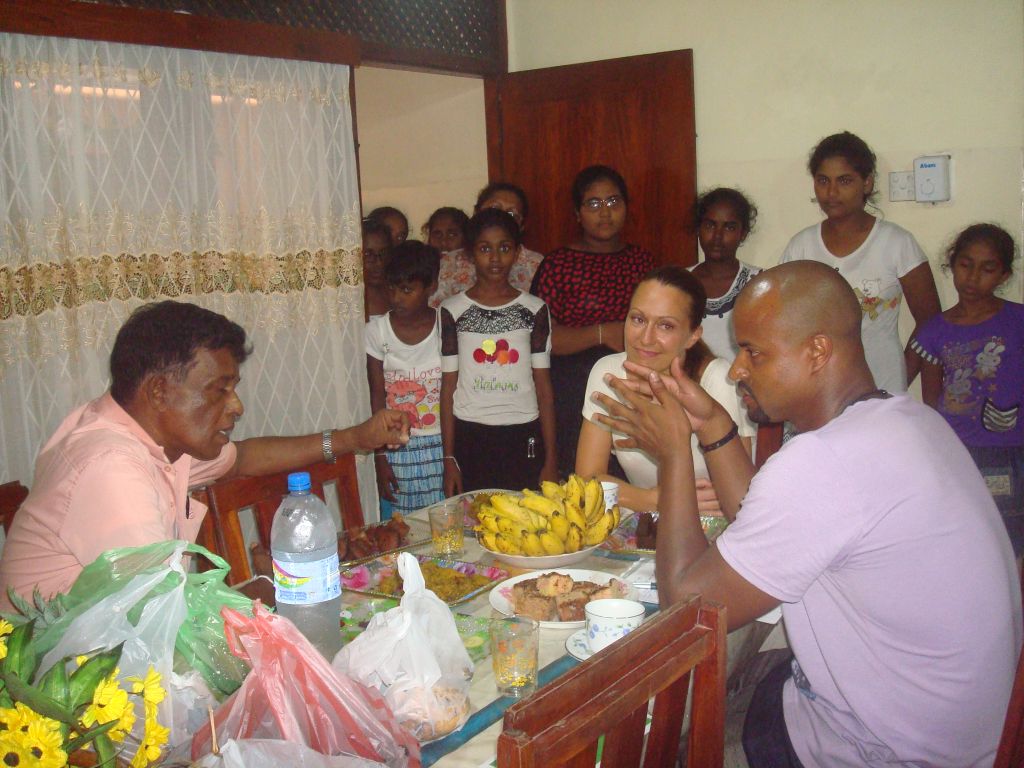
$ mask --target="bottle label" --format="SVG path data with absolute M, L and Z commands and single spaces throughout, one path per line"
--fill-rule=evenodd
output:
M 273 564 L 276 602 L 303 605 L 312 605 L 339 597 L 341 593 L 339 559 L 337 552 L 320 560 L 305 562 L 292 562 L 274 559 Z

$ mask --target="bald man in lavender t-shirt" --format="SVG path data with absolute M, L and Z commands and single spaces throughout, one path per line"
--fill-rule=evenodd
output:
M 876 388 L 860 342 L 860 310 L 852 290 L 831 268 L 803 260 L 762 272 L 741 293 L 733 316 L 740 353 L 730 370 L 753 420 L 792 421 L 799 432 L 755 474 L 728 415 L 675 365 L 671 376 L 648 377 L 653 403 L 619 379 L 612 386 L 630 407 L 602 398 L 610 416 L 599 420 L 623 432 L 659 461 L 660 513 L 656 573 L 663 605 L 695 592 L 726 605 L 730 629 L 739 627 L 781 603 L 795 662 L 770 674 L 756 690 L 743 735 L 750 768 L 889 766 L 991 766 L 1007 708 L 1022 637 L 1020 585 L 1009 540 L 983 479 L 954 433 L 937 413 L 904 395 L 895 396 Z M 709 547 L 698 522 L 689 437 L 695 431 L 724 511 L 736 521 Z

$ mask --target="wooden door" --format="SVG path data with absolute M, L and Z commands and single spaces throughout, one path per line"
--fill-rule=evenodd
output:
M 544 253 L 573 240 L 577 229 L 570 193 L 573 177 L 585 166 L 598 163 L 614 166 L 626 179 L 630 200 L 626 239 L 648 248 L 659 262 L 690 264 L 696 262 L 696 236 L 688 225 L 696 187 L 695 132 L 692 51 L 683 50 L 511 73 L 485 80 L 489 179 L 511 181 L 523 187 L 531 204 L 525 244 Z

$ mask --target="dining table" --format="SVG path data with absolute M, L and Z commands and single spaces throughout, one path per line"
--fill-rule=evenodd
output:
M 422 765 L 446 768 L 483 768 L 496 765 L 496 748 L 505 709 L 516 703 L 515 699 L 498 695 L 491 660 L 488 655 L 476 663 L 469 690 L 470 716 L 462 728 L 438 740 L 423 745 Z M 603 572 L 622 579 L 628 583 L 653 580 L 653 559 L 650 555 L 624 554 L 598 548 L 567 568 Z M 567 652 L 566 643 L 577 627 L 565 629 L 542 626 L 540 630 L 538 664 L 539 674 L 538 687 L 582 663 Z M 729 633 L 727 644 L 727 674 L 756 654 L 769 628 L 764 623 L 755 622 Z M 463 553 L 454 559 L 479 565 L 496 566 L 509 572 L 512 577 L 529 571 L 504 563 L 480 545 L 472 534 L 466 534 Z M 488 589 L 469 599 L 452 607 L 453 612 L 475 617 L 500 618 L 505 615 L 492 608 Z M 343 594 L 343 608 L 372 598 L 364 594 L 345 590 Z M 641 600 L 654 600 L 645 604 L 648 614 L 657 610 L 656 595 L 650 589 L 638 592 Z M 432 543 L 428 541 L 408 549 L 413 555 L 433 555 Z M 411 520 L 423 521 L 427 519 L 426 509 L 410 515 Z M 535 571 L 539 574 L 553 569 L 543 568 Z

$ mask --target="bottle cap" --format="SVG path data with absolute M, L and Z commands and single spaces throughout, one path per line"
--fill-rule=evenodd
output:
M 288 488 L 289 492 L 300 491 L 306 491 L 310 490 L 311 486 L 310 476 L 308 472 L 295 472 L 288 475 Z

